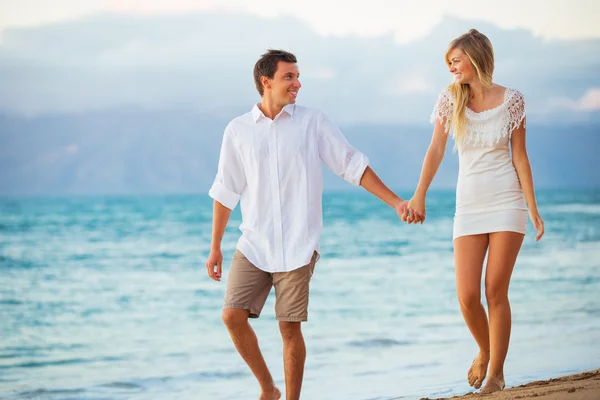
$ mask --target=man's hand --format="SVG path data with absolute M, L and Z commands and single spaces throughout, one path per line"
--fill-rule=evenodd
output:
M 222 274 L 222 264 L 223 258 L 222 253 L 220 249 L 213 249 L 210 254 L 206 263 L 207 271 L 210 278 L 216 281 L 220 281 Z
M 408 202 L 404 200 L 400 199 L 394 206 L 394 208 L 400 218 L 402 219 L 403 214 L 406 212 L 408 206 Z

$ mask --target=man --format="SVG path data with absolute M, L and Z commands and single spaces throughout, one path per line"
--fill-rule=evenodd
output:
M 222 271 L 221 241 L 231 212 L 240 200 L 242 217 L 241 235 L 234 255 L 227 283 L 223 313 L 223 320 L 238 351 L 253 372 L 261 387 L 260 400 L 280 399 L 281 393 L 275 385 L 259 348 L 256 336 L 247 318 L 258 318 L 271 287 L 275 287 L 276 302 L 275 309 L 284 346 L 284 363 L 286 400 L 300 399 L 306 352 L 300 323 L 307 320 L 309 282 L 318 259 L 319 241 L 322 225 L 322 161 L 336 174 L 355 185 L 360 185 L 394 209 L 402 217 L 407 203 L 388 189 L 369 166 L 367 157 L 350 146 L 340 131 L 320 111 L 295 105 L 300 86 L 296 56 L 286 51 L 270 50 L 257 61 L 254 70 L 255 83 L 262 100 L 251 111 L 231 121 L 225 130 L 216 178 L 209 192 L 214 201 L 213 224 L 211 251 L 206 266 L 212 279 L 220 282 Z

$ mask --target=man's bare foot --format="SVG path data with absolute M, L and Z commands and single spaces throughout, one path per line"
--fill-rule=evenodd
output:
M 492 393 L 498 391 L 503 390 L 505 386 L 505 382 L 503 377 L 490 377 L 487 382 L 483 389 L 479 393 L 485 394 Z
M 265 391 L 262 392 L 259 398 L 259 400 L 279 400 L 281 397 L 281 393 L 277 387 L 273 387 L 272 390 L 265 393 Z
M 471 386 L 477 389 L 479 389 L 483 383 L 486 377 L 489 360 L 489 353 L 480 352 L 474 360 L 468 372 L 468 381 Z

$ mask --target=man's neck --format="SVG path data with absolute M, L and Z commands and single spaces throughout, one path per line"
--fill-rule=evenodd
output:
M 263 97 L 259 107 L 263 114 L 268 118 L 272 120 L 282 111 L 283 107 L 283 106 L 276 105 L 271 102 L 267 97 Z

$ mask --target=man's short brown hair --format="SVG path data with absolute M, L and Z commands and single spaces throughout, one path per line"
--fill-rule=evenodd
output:
M 263 75 L 271 79 L 273 78 L 277 69 L 277 65 L 279 61 L 282 61 L 290 63 L 297 63 L 297 60 L 294 54 L 283 50 L 277 50 L 269 49 L 256 63 L 254 69 L 254 78 L 256 87 L 262 98 L 264 92 L 264 88 L 260 80 Z

